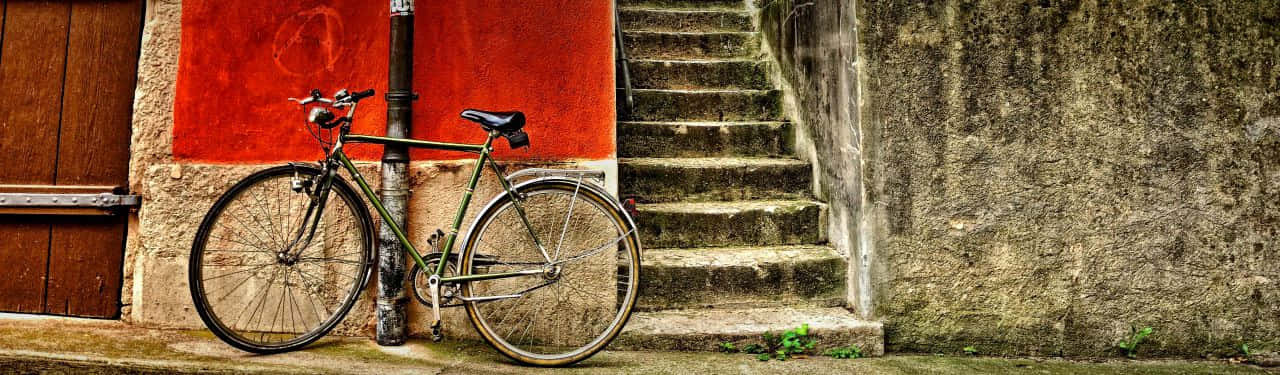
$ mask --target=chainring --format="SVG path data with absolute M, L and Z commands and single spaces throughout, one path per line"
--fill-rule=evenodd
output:
M 417 300 L 423 305 L 429 308 L 433 307 L 431 300 L 430 290 L 427 281 L 430 276 L 416 262 L 411 269 L 409 279 L 411 286 L 412 293 Z M 441 283 L 441 308 L 464 306 L 462 302 L 453 302 L 460 294 L 460 285 L 456 283 Z M 453 276 L 457 275 L 457 268 L 453 261 L 447 261 L 442 277 Z M 437 267 L 440 257 L 438 253 L 424 257 L 424 261 L 428 267 L 433 268 Z

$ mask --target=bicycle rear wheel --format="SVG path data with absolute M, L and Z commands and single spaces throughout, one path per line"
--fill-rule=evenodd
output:
M 362 202 L 349 185 L 336 177 L 322 211 L 311 206 L 310 186 L 319 186 L 320 169 L 301 166 L 282 166 L 261 171 L 246 178 L 227 191 L 207 213 L 195 237 L 189 263 L 189 281 L 194 304 L 202 320 L 215 335 L 236 348 L 257 353 L 276 353 L 298 349 L 322 337 L 337 325 L 357 300 L 369 276 L 373 257 L 371 219 Z M 312 236 L 312 217 L 320 215 Z
M 487 274 L 542 269 L 539 275 L 470 282 L 462 288 L 462 295 L 470 299 L 465 306 L 473 324 L 484 339 L 501 353 L 523 363 L 542 366 L 563 366 L 583 360 L 601 350 L 619 334 L 629 318 L 637 298 L 640 273 L 640 246 L 634 225 L 617 203 L 593 187 L 565 180 L 545 180 L 528 183 L 515 188 L 524 199 L 515 203 L 505 194 L 496 199 L 478 218 L 465 242 L 460 268 L 463 274 Z M 523 208 L 528 224 L 520 217 L 516 203 Z M 540 250 L 532 236 L 537 236 L 544 248 Z M 473 298 L 496 297 L 484 302 Z

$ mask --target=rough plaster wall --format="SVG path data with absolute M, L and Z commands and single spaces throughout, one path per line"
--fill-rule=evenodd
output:
M 860 141 L 858 125 L 857 86 L 853 4 L 842 1 L 765 0 L 760 3 L 760 23 L 765 42 L 781 76 L 778 80 L 786 89 L 789 113 L 796 125 L 796 149 L 798 154 L 813 164 L 815 189 L 820 197 L 829 204 L 828 237 L 833 247 L 849 258 L 848 285 L 848 301 L 865 316 L 871 314 L 868 265 L 874 248 L 860 245 L 862 188 Z
M 1108 355 L 1132 325 L 1155 327 L 1156 333 L 1140 350 L 1141 356 L 1228 353 L 1245 341 L 1253 348 L 1280 349 L 1280 295 L 1276 233 L 1280 226 L 1280 173 L 1280 26 L 1280 1 L 1206 1 L 1189 4 L 1141 0 L 1117 2 L 1006 1 L 926 2 L 858 0 L 859 49 L 866 79 L 863 107 L 869 198 L 888 212 L 883 236 L 878 238 L 874 292 L 877 315 L 884 317 L 889 350 L 956 352 L 970 344 L 987 354 Z
M 143 35 L 131 149 L 130 175 L 131 191 L 143 197 L 143 204 L 131 219 L 126 249 L 123 320 L 140 325 L 161 327 L 202 328 L 202 324 L 192 305 L 187 278 L 187 260 L 196 230 L 204 214 L 221 194 L 238 180 L 258 170 L 277 165 L 220 165 L 174 162 L 171 152 L 173 119 L 172 114 L 179 47 L 181 4 L 176 0 L 150 0 Z M 462 195 L 472 165 L 472 161 L 413 162 L 410 185 L 413 192 L 410 204 L 408 235 L 415 244 L 424 248 L 427 237 L 438 228 L 446 228 Z M 371 280 L 365 294 L 335 333 L 350 335 L 372 335 L 374 327 L 373 293 L 376 283 Z M 527 167 L 588 168 L 606 171 L 608 191 L 617 195 L 617 164 L 615 158 L 605 160 L 526 164 L 512 166 L 509 171 Z M 500 188 L 490 171 L 485 173 L 464 223 L 463 234 L 477 213 Z M 447 333 L 453 336 L 470 336 L 473 331 L 462 309 L 449 309 L 446 314 Z M 411 333 L 426 333 L 428 312 L 409 300 Z M 379 182 L 376 163 L 357 163 L 374 190 Z M 498 141 L 498 148 L 506 147 L 504 141 Z M 378 225 L 375 212 L 375 230 Z
M 149 0 L 146 5 L 146 13 L 140 51 L 133 120 L 129 170 L 130 191 L 136 194 L 143 194 L 146 170 L 153 165 L 166 162 L 171 159 L 170 149 L 173 100 L 179 48 L 181 5 L 179 0 Z M 146 213 L 148 206 L 144 205 L 136 214 L 131 215 L 126 243 L 122 289 L 122 319 L 128 321 L 135 320 L 132 306 L 139 302 L 137 290 L 140 279 L 134 275 L 144 257 L 138 256 L 145 252 L 143 239 L 139 231 L 141 217 Z

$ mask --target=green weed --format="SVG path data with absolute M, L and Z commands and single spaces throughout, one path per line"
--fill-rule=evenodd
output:
M 808 335 L 808 323 L 778 335 L 768 332 L 762 334 L 762 342 L 749 344 L 739 349 L 734 344 L 727 342 L 720 343 L 719 348 L 722 352 L 731 353 L 743 353 L 754 354 L 756 359 L 762 361 L 776 360 L 783 361 L 805 354 L 816 345 L 816 340 Z
M 838 359 L 853 359 L 862 358 L 863 354 L 860 348 L 856 345 L 850 345 L 846 347 L 828 349 L 824 354 L 826 356 Z
M 1144 327 L 1140 330 L 1135 326 L 1131 326 L 1131 334 L 1129 340 L 1119 342 L 1116 346 L 1124 351 L 1126 356 L 1129 358 L 1137 358 L 1137 354 L 1138 346 L 1148 337 L 1154 333 L 1154 329 L 1151 327 Z

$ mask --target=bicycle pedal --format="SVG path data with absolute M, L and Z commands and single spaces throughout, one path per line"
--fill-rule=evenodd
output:
M 436 323 L 432 325 L 432 329 L 431 338 L 433 342 L 439 342 L 443 340 L 443 335 L 441 331 L 441 324 L 438 320 Z

